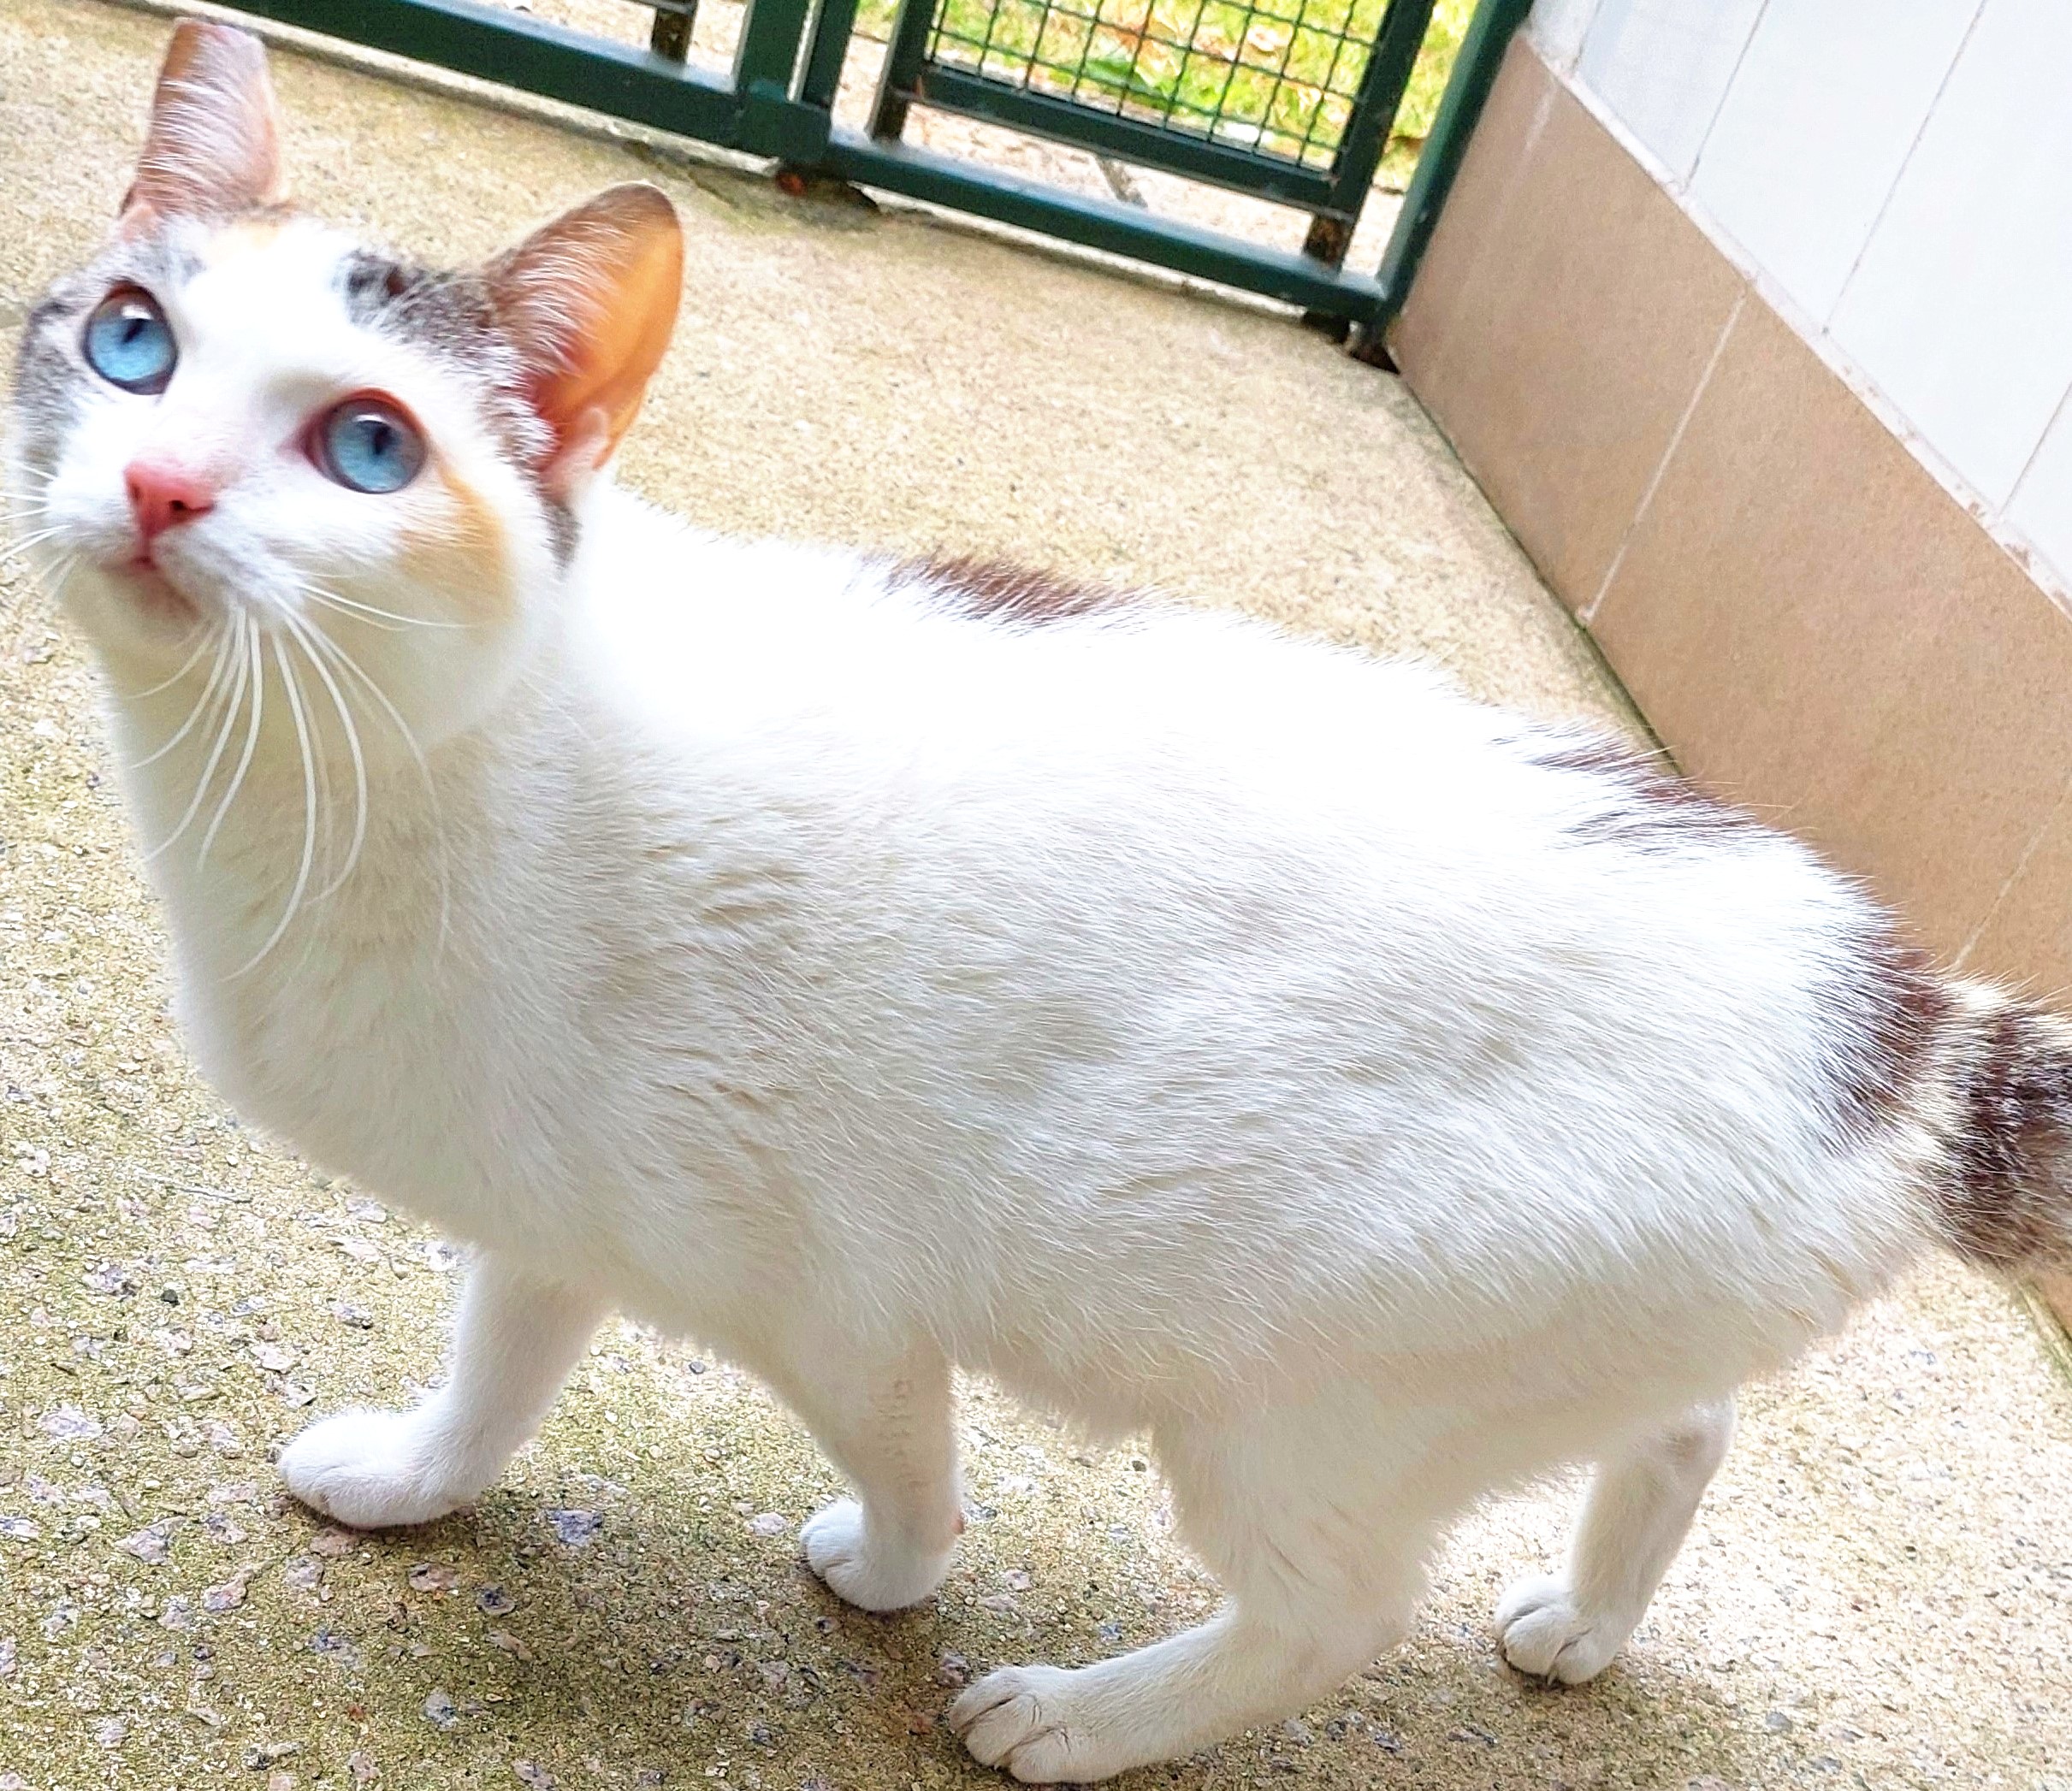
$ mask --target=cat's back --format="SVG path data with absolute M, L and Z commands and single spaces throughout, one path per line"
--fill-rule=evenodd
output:
M 1874 1282 L 1889 1214 L 1840 1215 L 1820 1085 L 1836 1032 L 1837 966 L 1865 951 L 1875 911 L 1792 842 L 1696 801 L 1600 746 L 1469 702 L 1429 673 L 1290 639 L 1237 618 L 1175 607 L 1061 604 L 956 570 L 703 537 L 632 505 L 592 564 L 559 671 L 580 725 L 506 752 L 502 807 L 538 848 L 499 857 L 529 886 L 493 916 L 507 973 L 582 1046 L 567 1061 L 609 1097 L 553 1109 L 609 1136 L 573 1138 L 562 1156 L 658 1165 L 639 1200 L 668 1203 L 671 1165 L 749 1185 L 821 1299 L 911 1309 L 975 1362 L 1024 1321 L 1113 1350 L 1112 1315 L 1132 1315 L 1133 1349 L 1201 1327 L 1232 1357 L 1271 1355 L 1281 1321 L 1251 1303 L 1261 1274 L 1296 1290 L 1320 1336 L 1357 1313 L 1384 1350 L 1536 1333 L 1574 1302 L 1811 1312 L 1838 1297 L 1826 1264 Z M 475 1031 L 536 1061 L 535 1037 L 489 1015 Z M 732 1140 L 751 1087 L 755 1151 L 735 1163 Z M 684 1091 L 689 1064 L 716 1065 L 713 1098 Z M 892 1244 L 921 1228 L 939 1246 L 918 1256 Z M 514 938 L 533 914 L 553 950 Z
M 1384 902 L 1400 921 L 1426 907 L 1453 930 L 1532 939 L 1553 906 L 1614 922 L 1630 954 L 1653 935 L 1674 954 L 1697 931 L 1720 945 L 1740 920 L 1768 941 L 1862 907 L 1855 894 L 1798 845 L 1649 768 L 1645 754 L 1583 730 L 1542 724 L 1470 699 L 1433 669 L 1298 638 L 1230 612 L 1089 591 L 1043 575 L 962 560 L 909 560 L 702 535 L 619 497 L 620 547 L 595 573 L 577 668 L 666 768 L 808 814 L 823 810 L 879 860 L 907 851 L 916 871 L 973 853 L 1013 875 L 1033 874 L 1025 848 L 1069 884 L 1075 854 L 1130 853 L 1138 874 L 1334 886 L 1341 903 Z

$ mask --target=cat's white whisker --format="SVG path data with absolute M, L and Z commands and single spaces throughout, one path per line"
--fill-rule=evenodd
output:
M 406 720 L 382 688 L 342 646 L 323 630 L 313 630 L 309 637 L 312 644 L 333 658 L 340 667 L 354 677 L 378 704 L 397 731 L 416 765 L 425 792 L 429 815 L 438 845 L 441 901 L 440 944 L 442 949 L 450 925 L 451 885 L 448 848 L 444 819 L 428 761 Z
M 211 673 L 185 719 L 175 731 L 157 748 L 145 757 L 128 765 L 126 769 L 133 771 L 143 770 L 170 754 L 193 729 L 215 691 L 216 677 L 222 671 L 224 659 L 220 647 L 223 635 L 219 632 L 217 657 Z M 169 683 L 177 682 L 193 662 L 192 659 Z M 153 695 L 166 686 L 159 686 L 145 695 Z
M 63 525 L 51 525 L 22 536 L 16 537 L 0 550 L 0 564 L 4 564 L 21 559 L 44 541 L 64 532 Z
M 261 729 L 264 673 L 258 623 L 246 615 L 240 618 L 243 661 L 249 668 L 250 713 L 246 737 L 238 762 L 224 795 L 205 830 L 197 856 L 198 868 L 205 863 L 211 847 L 229 813 L 255 754 Z
M 203 699 L 213 713 L 215 706 L 208 693 L 222 682 L 222 715 L 212 748 L 197 779 L 192 798 L 177 824 L 163 839 L 143 854 L 143 863 L 151 864 L 183 836 L 198 812 L 227 747 L 243 700 L 247 670 L 242 634 L 233 635 L 227 630 L 218 635 L 216 656 Z M 225 665 L 234 659 L 236 667 L 232 678 L 224 678 Z
M 60 560 L 41 582 L 44 598 L 55 607 L 71 578 L 86 562 L 84 551 L 76 551 Z
M 210 646 L 212 640 L 219 642 L 224 635 L 220 625 L 204 622 L 196 624 L 199 637 L 192 652 L 176 671 L 155 684 L 138 691 L 120 693 L 124 701 L 139 701 L 161 694 L 184 678 Z
M 301 850 L 294 880 L 281 915 L 261 947 L 232 974 L 232 980 L 243 977 L 258 966 L 285 934 L 299 910 L 313 868 L 317 828 L 317 777 L 310 732 L 299 680 L 281 636 L 273 635 L 270 640 L 298 742 L 303 776 L 304 825 Z
M 344 866 L 314 899 L 322 901 L 334 894 L 352 873 L 363 848 L 368 819 L 368 777 L 361 741 L 350 706 L 338 683 L 312 643 L 311 631 L 290 618 L 286 625 L 328 691 L 343 730 L 353 766 L 355 791 L 355 816 L 353 830 Z
M 330 589 L 305 582 L 299 587 L 303 594 L 319 604 L 368 619 L 375 625 L 388 624 L 390 629 L 404 627 L 448 630 L 465 630 L 465 624 L 435 618 L 410 617 L 344 596 Z
M 52 472 L 38 472 L 36 469 L 19 468 L 15 470 L 37 481 L 35 488 L 27 491 L 10 487 L 0 487 L 0 503 L 47 511 L 50 506 L 48 490 L 55 477 Z

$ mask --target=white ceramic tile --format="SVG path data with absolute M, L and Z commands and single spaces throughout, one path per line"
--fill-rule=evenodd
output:
M 1530 34 L 1543 59 L 1554 68 L 1565 74 L 1574 68 L 1589 27 L 1597 10 L 1600 0 L 1536 0 L 1530 21 Z
M 2063 402 L 2034 458 L 2016 488 L 2007 511 L 2007 519 L 2036 548 L 2061 588 L 2072 589 L 2072 393 Z
M 1749 41 L 1765 0 L 1601 0 L 1586 34 L 1579 67 L 1582 80 L 1661 162 L 1678 182 L 1688 177 Z
M 1983 0 L 1769 0 L 1702 151 L 1690 188 L 1694 198 L 1813 317 L 1827 320 Z
M 2072 378 L 2072 4 L 2066 0 L 1987 0 L 1832 316 L 1831 336 L 1991 506 L 2005 503 Z

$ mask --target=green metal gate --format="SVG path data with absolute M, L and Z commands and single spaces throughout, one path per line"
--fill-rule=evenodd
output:
M 1356 327 L 1370 345 L 1400 304 L 1501 52 L 1531 0 L 1480 0 L 1378 270 L 1363 275 L 1343 261 L 1430 21 L 1435 0 L 1353 0 L 1328 15 L 1308 0 L 898 0 L 866 128 L 837 122 L 835 95 L 853 39 L 879 35 L 854 0 L 748 0 L 731 69 L 724 77 L 687 62 L 697 0 L 640 0 L 654 15 L 647 46 L 616 42 L 477 0 L 236 0 L 237 9 L 774 161 L 786 168 L 923 199 L 1292 303 L 1325 320 Z M 1073 192 L 903 140 L 909 109 L 918 103 L 1300 210 L 1311 220 L 1302 251 L 1280 250 L 1106 198 Z

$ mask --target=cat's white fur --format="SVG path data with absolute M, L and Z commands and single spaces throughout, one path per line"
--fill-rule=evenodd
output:
M 950 1568 L 960 1521 L 949 1371 L 970 1368 L 1102 1436 L 1147 1435 L 1173 1487 L 1181 1532 L 1232 1596 L 1207 1627 L 1095 1667 L 996 1671 L 950 1711 L 974 1754 L 1029 1780 L 1085 1780 L 1177 1753 L 1318 1699 L 1402 1635 L 1434 1541 L 1469 1501 L 1565 1460 L 1602 1463 L 1566 1569 L 1514 1588 L 1497 1617 L 1515 1664 L 1566 1681 L 1595 1674 L 1637 1623 L 1727 1439 L 1732 1387 L 1786 1361 L 1930 1244 L 1933 1126 L 1838 1127 L 1828 979 L 1842 941 L 1875 919 L 1858 893 L 1780 836 L 1637 839 L 1603 831 L 1606 783 L 1550 760 L 1548 738 L 1416 671 L 1290 639 L 1233 617 L 1151 605 L 1039 624 L 971 614 L 942 579 L 850 555 L 706 537 L 597 479 L 571 489 L 577 547 L 565 571 L 438 358 L 353 325 L 335 296 L 338 239 L 300 223 L 169 296 L 190 375 L 154 403 L 88 390 L 41 493 L 68 547 L 127 539 L 121 468 L 147 441 L 206 439 L 231 461 L 224 500 L 168 539 L 167 573 L 211 613 L 325 629 L 396 706 L 388 716 L 334 659 L 340 704 L 274 641 L 252 760 L 202 862 L 199 822 L 150 862 L 175 944 L 181 1023 L 207 1074 L 246 1116 L 475 1246 L 449 1381 L 410 1413 L 343 1412 L 305 1430 L 280 1463 L 299 1498 L 352 1526 L 417 1523 L 476 1496 L 531 1433 L 601 1316 L 615 1309 L 701 1339 L 757 1374 L 806 1421 L 857 1492 L 805 1525 L 807 1558 L 840 1595 L 875 1610 L 925 1599 Z M 262 420 L 345 384 L 401 392 L 504 518 L 514 600 L 492 619 L 392 565 L 411 513 L 246 448 Z M 163 749 L 201 697 L 208 654 L 155 693 L 190 643 L 89 562 L 66 587 L 108 670 L 123 793 L 147 845 L 226 781 L 244 723 L 210 777 L 216 715 Z M 281 928 L 309 836 L 304 732 L 325 748 L 310 889 Z M 364 842 L 338 886 L 357 813 L 339 706 L 355 712 L 369 784 Z M 281 565 L 392 619 L 301 602 Z

